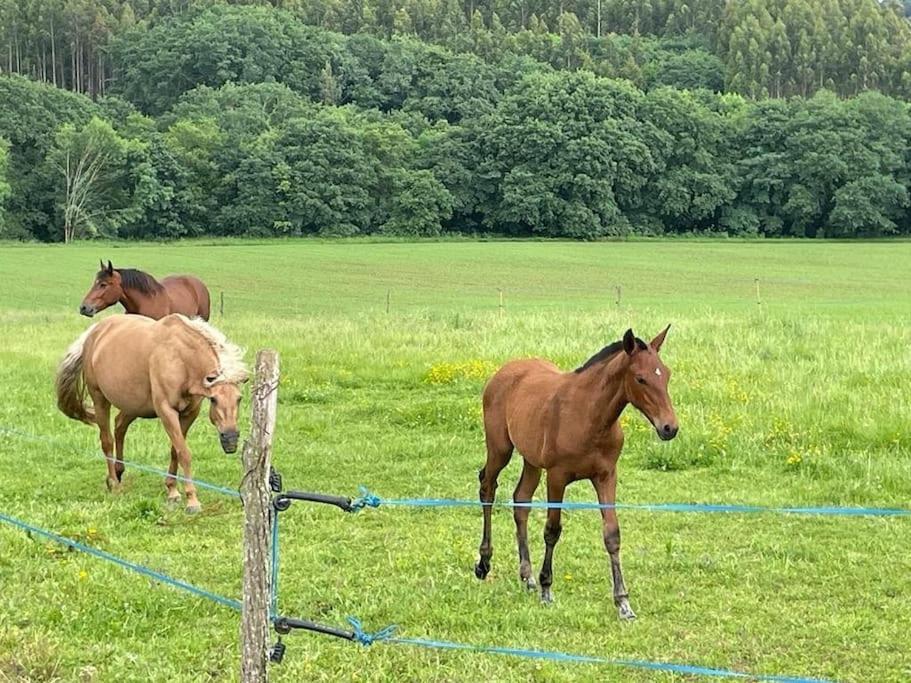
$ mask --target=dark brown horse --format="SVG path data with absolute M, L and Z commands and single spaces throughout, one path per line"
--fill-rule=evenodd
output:
M 538 359 L 512 361 L 503 366 L 486 385 L 483 398 L 487 459 L 479 474 L 481 503 L 494 503 L 498 476 L 517 448 L 525 460 L 513 500 L 518 503 L 531 501 L 544 468 L 547 473 L 547 502 L 562 502 L 567 484 L 588 478 L 594 486 L 600 504 L 615 504 L 618 459 L 624 438 L 619 419 L 627 404 L 632 404 L 649 420 L 662 440 L 673 439 L 679 428 L 667 389 L 671 373 L 658 356 L 669 326 L 647 345 L 628 329 L 622 340 L 606 347 L 573 372 L 563 373 L 552 363 Z M 620 561 L 620 528 L 614 507 L 602 508 L 604 544 L 611 562 L 614 601 L 623 620 L 635 618 L 623 580 Z M 544 534 L 545 556 L 539 577 L 542 601 L 552 602 L 552 554 L 561 534 L 561 509 L 548 507 Z M 529 590 L 535 589 L 527 540 L 528 507 L 515 507 L 514 516 L 517 532 L 520 578 Z M 479 579 L 487 577 L 493 552 L 491 537 L 491 505 L 483 506 L 483 533 L 475 573 Z
M 83 300 L 79 309 L 80 314 L 90 317 L 116 303 L 121 303 L 126 313 L 142 315 L 154 319 L 160 319 L 172 313 L 179 313 L 189 317 L 199 317 L 208 322 L 210 311 L 210 298 L 208 290 L 202 281 L 192 276 L 170 276 L 159 281 L 147 273 L 133 269 L 115 269 L 109 260 L 106 266 L 102 262 L 92 287 Z

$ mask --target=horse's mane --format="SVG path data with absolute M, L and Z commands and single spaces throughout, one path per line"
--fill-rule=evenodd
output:
M 618 340 L 606 346 L 590 358 L 573 372 L 580 373 L 595 365 L 607 360 L 617 353 L 623 350 L 623 340 Z M 636 337 L 635 340 L 640 349 L 644 349 L 648 348 L 644 341 Z
M 151 275 L 141 270 L 126 268 L 119 268 L 115 269 L 121 276 L 121 281 L 123 289 L 133 289 L 145 294 L 154 294 L 164 290 L 164 287 Z M 99 278 L 106 274 L 106 269 L 98 272 L 97 277 Z
M 228 382 L 237 383 L 244 381 L 249 377 L 249 371 L 243 360 L 244 350 L 228 340 L 222 332 L 200 318 L 189 318 L 180 314 L 181 319 L 194 331 L 204 338 L 218 357 L 221 376 L 216 383 Z

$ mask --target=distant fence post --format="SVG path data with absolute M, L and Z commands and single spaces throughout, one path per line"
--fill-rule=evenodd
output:
M 499 298 L 499 312 L 501 316 L 505 313 L 504 294 L 502 288 L 498 288 Z
M 757 305 L 761 305 L 760 290 L 760 280 L 759 278 L 755 278 L 756 301 Z
M 619 307 L 621 304 L 622 290 L 622 286 L 617 284 L 616 289 L 616 305 Z
M 241 483 L 241 494 L 244 510 L 243 602 L 241 629 L 241 682 L 246 683 L 265 683 L 268 679 L 269 618 L 271 573 L 270 566 L 270 542 L 273 517 L 272 501 L 268 479 L 271 465 L 272 441 L 276 420 L 277 396 L 279 373 L 279 359 L 277 351 L 266 349 L 257 352 L 252 399 L 252 415 L 250 435 L 243 448 L 243 479 Z
M 220 319 L 224 319 L 224 291 L 220 291 Z

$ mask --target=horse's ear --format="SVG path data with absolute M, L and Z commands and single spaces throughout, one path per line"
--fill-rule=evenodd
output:
M 625 333 L 623 337 L 623 347 L 626 353 L 631 356 L 635 353 L 637 346 L 635 336 L 632 329 L 628 329 Z
M 103 261 L 104 260 L 99 259 L 100 272 L 101 271 L 105 271 L 106 269 L 105 265 Z
M 109 275 L 113 275 L 113 268 L 112 264 L 110 260 L 108 260 L 106 270 Z
M 668 331 L 670 327 L 670 324 L 652 340 L 650 344 L 653 349 L 657 352 L 659 352 L 663 344 Z

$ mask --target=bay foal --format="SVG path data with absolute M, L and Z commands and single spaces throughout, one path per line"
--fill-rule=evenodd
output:
M 540 358 L 507 362 L 489 381 L 483 393 L 484 424 L 488 459 L 479 474 L 481 503 L 494 503 L 498 476 L 517 448 L 524 460 L 522 473 L 512 499 L 516 502 L 531 501 L 544 469 L 547 473 L 547 502 L 562 502 L 566 486 L 576 480 L 590 479 L 600 504 L 615 504 L 618 460 L 624 439 L 619 419 L 626 406 L 631 403 L 649 420 L 662 440 L 670 440 L 678 433 L 678 422 L 667 390 L 671 373 L 658 356 L 670 326 L 647 344 L 627 330 L 621 341 L 608 345 L 574 372 L 563 373 L 553 364 Z M 612 508 L 602 508 L 604 546 L 610 558 L 614 601 L 622 619 L 635 619 L 622 574 L 620 559 L 620 531 L 616 511 Z M 545 554 L 539 577 L 542 601 L 552 603 L 553 553 L 562 531 L 560 508 L 548 508 L 544 534 Z M 518 545 L 520 579 L 530 591 L 535 588 L 527 539 L 528 507 L 515 507 L 514 512 Z M 491 539 L 491 505 L 484 505 L 482 538 L 475 573 L 481 580 L 488 575 L 493 550 Z

